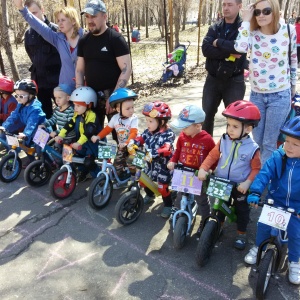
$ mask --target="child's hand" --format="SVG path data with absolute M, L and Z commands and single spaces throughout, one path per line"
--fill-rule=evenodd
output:
M 206 180 L 208 174 L 207 170 L 206 172 L 203 168 L 200 168 L 198 172 L 198 176 L 199 180 L 203 181 Z
M 72 148 L 76 150 L 81 150 L 82 149 L 82 145 L 79 143 L 77 142 L 72 144 Z
M 45 125 L 41 124 L 42 125 L 38 125 L 38 128 L 45 128 Z
M 174 170 L 175 164 L 174 162 L 168 162 L 167 167 L 169 170 Z
M 258 207 L 258 203 L 260 199 L 260 195 L 255 193 L 252 193 L 248 195 L 247 199 L 247 203 L 256 208 Z
M 26 137 L 27 136 L 23 133 L 19 133 L 17 137 L 20 139 L 25 139 Z
M 151 152 L 147 152 L 145 156 L 144 160 L 150 163 L 152 162 L 152 156 Z
M 130 155 L 135 155 L 136 153 L 136 149 L 138 149 L 138 146 L 132 143 L 129 143 L 127 146 L 127 150 Z
M 251 181 L 247 180 L 246 181 L 241 183 L 237 186 L 237 190 L 243 194 L 247 194 L 246 193 L 248 190 L 251 184 Z
M 51 139 L 52 138 L 55 138 L 57 135 L 58 134 L 54 131 L 53 130 L 50 134 Z
M 128 145 L 125 143 L 121 143 L 117 146 L 121 149 L 122 149 Z
M 100 137 L 98 136 L 93 135 L 91 138 L 91 141 L 94 143 L 96 143 L 99 139 L 100 141 Z
M 63 142 L 63 138 L 59 136 L 56 136 L 55 138 L 55 142 L 59 144 L 62 144 Z

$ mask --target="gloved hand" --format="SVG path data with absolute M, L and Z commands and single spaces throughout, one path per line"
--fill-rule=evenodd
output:
M 247 203 L 250 204 L 256 204 L 254 205 L 258 204 L 258 203 L 260 199 L 260 195 L 256 193 L 252 193 L 248 195 L 247 199 Z
M 150 163 L 152 162 L 152 156 L 151 152 L 147 152 L 145 157 L 144 160 Z
M 134 142 L 134 140 L 130 140 L 130 141 L 127 146 L 127 150 L 130 155 L 135 155 L 136 153 L 136 149 L 138 149 L 138 147 Z
M 170 144 L 165 144 L 157 150 L 158 154 L 159 154 L 166 157 L 170 155 L 172 153 L 171 146 Z

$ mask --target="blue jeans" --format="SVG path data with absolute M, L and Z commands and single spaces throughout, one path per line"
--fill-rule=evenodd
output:
M 223 100 L 225 107 L 234 102 L 238 100 L 242 100 L 244 97 L 246 88 L 243 74 L 224 80 L 216 78 L 208 74 L 203 88 L 202 107 L 206 115 L 205 121 L 203 125 L 203 129 L 213 136 L 214 122 L 215 115 L 222 100 Z
M 262 165 L 266 162 L 271 155 L 273 151 L 277 149 L 277 142 L 281 127 L 283 126 L 290 111 L 291 101 L 291 93 L 290 89 L 282 91 L 273 93 L 259 93 L 251 91 L 250 97 L 250 101 L 256 105 L 259 109 L 261 114 L 261 119 L 257 127 L 253 128 L 253 137 L 256 143 L 259 145 L 261 153 L 261 161 Z

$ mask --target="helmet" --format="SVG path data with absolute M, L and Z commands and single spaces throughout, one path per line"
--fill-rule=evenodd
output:
M 0 75 L 0 92 L 4 92 L 11 93 L 14 91 L 14 83 L 12 79 L 6 76 Z
M 119 88 L 113 92 L 109 98 L 109 103 L 112 108 L 114 108 L 115 107 L 117 103 L 122 103 L 122 102 L 130 99 L 134 100 L 139 96 L 136 94 L 131 90 L 127 88 Z
M 222 112 L 223 116 L 238 120 L 239 121 L 246 124 L 253 124 L 253 126 L 257 126 L 260 120 L 260 112 L 257 106 L 252 103 L 248 101 L 242 100 L 238 100 L 228 105 L 224 111 Z
M 14 90 L 22 90 L 34 95 L 36 95 L 38 93 L 38 89 L 37 85 L 35 81 L 30 79 L 24 79 L 16 81 L 16 82 L 14 86 Z
M 82 87 L 80 87 L 74 90 L 71 95 L 69 100 L 75 102 L 83 102 L 87 104 L 87 106 L 92 103 L 94 104 L 94 107 L 96 107 L 97 103 L 97 96 L 96 92 L 90 87 L 84 86 Z
M 300 140 L 300 116 L 297 116 L 287 121 L 281 129 L 280 128 L 281 133 L 286 134 L 284 135 L 290 136 L 292 137 Z
M 164 120 L 168 120 L 171 119 L 172 116 L 171 111 L 169 107 L 166 103 L 160 101 L 156 101 L 156 102 L 149 103 L 144 106 L 142 113 L 146 116 L 148 116 L 152 118 Z

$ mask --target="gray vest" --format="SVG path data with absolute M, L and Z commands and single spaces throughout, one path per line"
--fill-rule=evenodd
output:
M 248 177 L 251 171 L 251 161 L 255 153 L 259 147 L 253 139 L 249 137 L 241 140 L 231 140 L 227 134 L 222 136 L 220 143 L 220 151 L 221 155 L 215 172 L 216 176 L 228 179 L 238 183 L 244 182 Z

